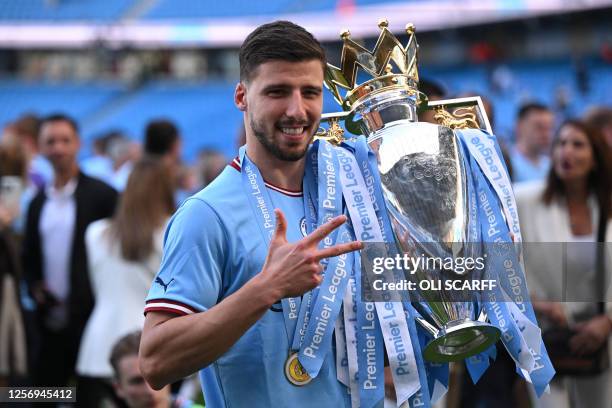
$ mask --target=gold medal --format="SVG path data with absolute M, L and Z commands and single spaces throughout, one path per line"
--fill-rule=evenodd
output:
M 306 371 L 302 366 L 298 359 L 298 353 L 291 353 L 287 359 L 285 365 L 285 374 L 289 382 L 297 386 L 303 386 L 309 383 L 312 379 Z

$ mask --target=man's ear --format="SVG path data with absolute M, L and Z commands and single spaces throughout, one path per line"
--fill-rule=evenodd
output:
M 125 394 L 124 396 L 123 390 L 120 383 L 118 379 L 113 379 L 112 383 L 114 391 L 117 396 L 122 399 L 125 399 Z
M 234 96 L 234 102 L 237 108 L 241 111 L 246 111 L 247 107 L 247 102 L 246 95 L 247 91 L 246 86 L 243 82 L 239 82 L 236 86 Z

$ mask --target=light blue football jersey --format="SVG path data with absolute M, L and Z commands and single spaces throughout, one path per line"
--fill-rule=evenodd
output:
M 243 188 L 238 161 L 234 160 L 212 184 L 184 202 L 172 219 L 166 231 L 162 264 L 148 295 L 145 311 L 160 310 L 184 315 L 205 311 L 235 292 L 262 269 L 267 253 L 268 245 L 264 240 Z M 284 368 L 289 348 L 288 338 L 284 323 L 281 303 L 279 301 L 223 355 L 214 363 L 199 372 L 207 407 L 350 407 L 350 399 L 346 387 L 337 380 L 334 351 L 328 353 L 318 376 L 305 386 L 299 387 L 290 384 L 285 377 Z M 292 243 L 306 235 L 302 193 L 283 190 L 266 183 L 274 207 L 282 209 L 288 222 L 287 239 Z

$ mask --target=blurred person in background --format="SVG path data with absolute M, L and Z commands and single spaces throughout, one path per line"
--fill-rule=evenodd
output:
M 550 160 L 548 153 L 553 132 L 554 122 L 554 116 L 551 110 L 544 105 L 537 103 L 529 103 L 520 107 L 517 117 L 515 146 L 511 150 L 510 155 L 514 176 L 514 182 L 520 183 L 525 181 L 538 180 L 545 178 L 550 166 Z
M 202 406 L 194 404 L 189 400 L 177 399 L 172 398 L 169 384 L 159 390 L 155 390 L 148 385 L 141 373 L 138 362 L 138 357 L 141 335 L 141 331 L 135 331 L 122 337 L 113 345 L 109 358 L 110 366 L 112 366 L 113 376 L 113 386 L 118 396 L 126 403 L 129 408 L 197 408 Z
M 174 177 L 178 177 L 178 172 L 181 160 L 182 148 L 182 141 L 177 127 L 172 121 L 165 119 L 157 119 L 149 122 L 146 127 L 145 131 L 144 150 L 144 155 L 151 155 L 160 158 L 165 164 L 169 166 Z
M 609 147 L 612 149 L 612 107 L 596 107 L 589 110 L 585 115 L 585 120 L 588 125 L 600 131 L 604 137 Z
M 60 113 L 46 117 L 42 122 L 39 135 L 40 150 L 51 163 L 54 170 L 53 183 L 38 192 L 31 202 L 28 210 L 23 249 L 24 274 L 31 294 L 37 305 L 37 314 L 40 348 L 35 360 L 34 384 L 41 386 L 65 386 L 73 374 L 81 335 L 93 306 L 93 300 L 87 268 L 87 252 L 85 246 L 85 231 L 88 225 L 96 220 L 109 217 L 113 214 L 117 199 L 116 191 L 103 182 L 85 175 L 79 170 L 77 159 L 80 143 L 77 123 L 71 118 Z
M 183 167 L 181 162 L 182 146 L 182 140 L 178 129 L 173 121 L 166 119 L 155 119 L 148 123 L 145 130 L 144 149 L 144 155 L 152 157 L 162 161 L 169 169 L 174 184 L 175 192 L 175 202 L 177 206 L 181 204 L 184 199 L 191 195 L 191 191 L 182 188 L 180 184 L 189 180 L 189 177 L 183 177 L 186 173 L 182 171 Z
M 134 152 L 134 143 L 123 134 L 117 131 L 109 143 L 108 150 L 112 165 L 111 172 L 109 179 L 109 184 L 114 187 L 118 192 L 123 192 L 126 187 L 127 182 L 135 162 L 139 159 L 139 154 Z
M 4 207 L 0 214 L 0 221 L 6 221 L 10 220 L 10 224 L 9 228 L 18 235 L 21 235 L 23 231 L 23 222 L 29 201 L 36 191 L 37 188 L 31 183 L 27 173 L 28 164 L 25 149 L 20 139 L 15 136 L 14 124 L 10 124 L 5 127 L 0 144 L 0 146 L 3 150 L 3 159 L 0 163 L 2 170 L 3 177 L 1 186 L 3 198 L 0 199 Z
M 220 152 L 214 149 L 206 148 L 199 152 L 196 164 L 197 174 L 197 182 L 200 188 L 204 188 L 216 178 L 224 169 L 227 163 L 226 157 Z
M 30 202 L 37 192 L 52 180 L 53 170 L 49 162 L 39 152 L 37 143 L 40 124 L 40 119 L 36 116 L 32 114 L 24 114 L 16 120 L 5 127 L 2 137 L 2 144 L 9 146 L 16 146 L 23 151 L 26 161 L 27 177 L 24 181 L 22 192 L 20 196 L 19 212 L 13 217 L 12 228 L 17 234 L 22 235 L 25 227 L 25 215 Z
M 199 190 L 199 187 L 197 171 L 195 166 L 189 166 L 181 164 L 179 167 L 178 174 L 176 180 L 175 203 L 179 206 L 188 198 Z
M 53 169 L 51 164 L 39 150 L 39 144 L 38 139 L 41 122 L 40 118 L 33 114 L 24 114 L 15 121 L 13 125 L 17 137 L 25 152 L 28 165 L 28 175 L 32 184 L 39 188 L 51 182 L 53 175 Z
M 114 218 L 96 221 L 87 228 L 86 241 L 90 279 L 95 299 L 94 309 L 87 323 L 81 342 L 77 363 L 79 404 L 86 407 L 100 407 L 104 400 L 112 400 L 114 394 L 112 388 L 112 368 L 109 361 L 112 346 L 122 336 L 135 330 L 141 330 L 144 322 L 143 310 L 145 297 L 161 262 L 163 234 L 167 221 L 174 210 L 173 184 L 166 166 L 157 160 L 147 157 L 136 163 L 129 177 L 125 190 L 120 199 Z
M 118 132 L 113 131 L 103 134 L 93 140 L 93 155 L 81 161 L 80 166 L 82 171 L 89 176 L 97 178 L 110 184 L 109 181 L 112 175 L 113 171 L 112 159 L 110 158 L 108 149 L 110 143 Z
M 19 210 L 19 204 L 21 189 L 26 177 L 26 157 L 19 145 L 0 145 L 0 386 L 18 385 L 27 375 L 27 350 L 25 330 L 19 295 L 19 284 L 21 276 L 21 264 L 18 254 L 18 241 L 11 227 L 14 218 Z
M 610 151 L 600 134 L 579 120 L 568 120 L 561 126 L 553 142 L 552 153 L 552 163 L 545 181 L 523 184 L 515 189 L 517 203 L 524 242 L 529 244 L 552 242 L 577 243 L 612 242 L 612 159 Z M 567 327 L 574 330 L 566 345 L 572 354 L 578 356 L 595 352 L 608 343 L 612 329 L 612 303 L 604 303 L 601 291 L 609 286 L 610 282 L 600 282 L 612 275 L 612 255 L 608 246 L 602 251 L 594 245 L 573 244 L 565 248 L 566 259 L 559 259 L 559 253 L 552 250 L 539 250 L 536 256 L 525 256 L 526 270 L 535 310 L 539 314 L 542 327 Z M 565 390 L 559 387 L 559 380 L 551 386 L 552 394 L 543 396 L 539 403 L 543 407 L 566 407 L 568 394 L 570 407 L 609 408 L 612 400 L 612 378 L 609 368 L 599 375 L 581 377 L 566 377 Z M 572 298 L 581 301 L 560 303 L 561 297 L 557 290 L 561 283 L 571 281 L 562 291 L 564 299 L 569 289 Z M 563 275 L 567 270 L 567 281 Z

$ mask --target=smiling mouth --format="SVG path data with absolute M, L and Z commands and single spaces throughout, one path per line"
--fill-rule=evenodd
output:
M 286 127 L 280 127 L 279 129 L 284 133 L 288 135 L 301 135 L 304 131 L 305 127 L 290 127 L 292 128 Z

